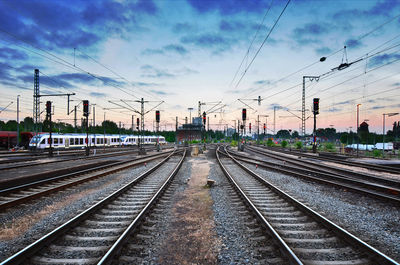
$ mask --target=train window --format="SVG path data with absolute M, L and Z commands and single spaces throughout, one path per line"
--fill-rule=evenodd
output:
M 80 138 L 80 145 L 83 145 L 83 138 Z
M 43 140 L 39 143 L 41 144 L 45 144 L 46 140 L 47 139 L 41 139 Z
M 54 144 L 58 144 L 59 143 L 58 138 L 54 138 L 53 141 Z
M 92 144 L 95 144 L 95 138 L 92 138 Z

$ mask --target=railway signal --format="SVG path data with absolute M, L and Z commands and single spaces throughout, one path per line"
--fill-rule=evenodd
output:
M 314 114 L 319 114 L 319 98 L 314 98 L 313 101 L 313 108 Z
M 83 114 L 86 118 L 87 117 L 89 116 L 89 101 L 87 100 L 83 100 Z
M 160 111 L 158 110 L 156 110 L 155 113 L 156 122 L 159 123 L 160 121 Z
M 137 118 L 137 128 L 136 126 L 137 130 L 139 130 L 140 120 L 141 119 Z
M 47 101 L 46 104 L 46 113 L 47 115 L 51 115 L 51 101 Z
M 245 121 L 246 119 L 246 112 L 247 112 L 245 108 L 243 108 L 242 111 L 242 120 Z
M 263 126 L 264 134 L 265 136 L 266 133 L 266 126 L 265 122 Z
M 206 117 L 206 112 L 203 112 L 203 124 L 205 128 L 207 118 Z
M 249 123 L 249 132 L 251 135 L 251 123 Z
M 314 120 L 313 137 L 313 153 L 316 153 L 317 148 L 316 137 L 316 115 L 319 114 L 319 98 L 314 98 L 313 101 L 313 106 Z

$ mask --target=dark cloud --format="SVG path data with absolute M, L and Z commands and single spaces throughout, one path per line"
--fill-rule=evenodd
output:
M 175 33 L 192 33 L 197 30 L 197 27 L 195 25 L 188 23 L 178 23 L 173 26 L 172 31 Z
M 310 44 L 315 43 L 320 43 L 324 35 L 330 32 L 332 29 L 330 25 L 325 23 L 308 23 L 301 27 L 298 27 L 293 30 L 291 35 L 294 40 L 301 46 Z
M 188 53 L 187 49 L 183 46 L 178 44 L 169 44 L 171 45 L 167 45 L 160 49 L 147 49 L 142 52 L 143 55 L 155 55 L 169 53 L 167 52 L 177 53 L 181 55 L 184 55 Z
M 146 50 L 142 51 L 142 55 L 151 55 L 164 54 L 164 51 L 161 49 L 144 49 Z
M 220 22 L 219 29 L 222 31 L 229 32 L 233 32 L 240 31 L 246 28 L 245 24 L 241 22 L 237 21 L 231 21 L 223 20 Z
M 267 85 L 272 84 L 272 81 L 270 80 L 257 80 L 259 81 L 255 81 L 254 84 L 257 85 Z
M 150 65 L 144 65 L 140 67 L 143 72 L 142 77 L 157 78 L 170 78 L 175 77 L 175 75 L 168 72 L 168 71 L 161 69 L 159 69 Z
M 73 89 L 79 87 L 79 85 L 96 86 L 96 87 L 101 86 L 103 87 L 108 86 L 122 86 L 126 83 L 108 77 L 102 76 L 95 76 L 98 78 L 95 78 L 87 74 L 79 73 L 62 73 L 64 74 L 52 75 L 40 75 L 40 84 L 48 87 L 55 88 L 62 88 Z M 21 75 L 17 76 L 18 80 L 24 83 L 29 84 L 33 84 L 33 73 L 29 74 Z
M 333 16 L 334 20 L 347 22 L 349 18 L 349 17 L 353 19 L 362 18 L 370 18 L 374 16 L 383 16 L 387 17 L 397 6 L 400 6 L 400 2 L 397 0 L 385 0 L 383 1 L 379 1 L 373 6 L 371 8 L 366 10 L 356 9 L 341 10 L 333 14 Z
M 315 50 L 318 55 L 327 55 L 333 52 L 332 51 L 330 48 L 326 47 L 322 47 L 315 49 Z
M 377 110 L 378 109 L 382 109 L 386 107 L 386 106 L 385 106 L 378 105 L 374 106 L 370 109 Z
M 20 1 L 7 1 L 7 3 L 0 3 L 0 23 L 3 29 L 18 38 L 45 49 L 76 48 L 90 47 L 99 43 L 108 38 L 113 36 L 124 37 L 124 33 L 131 29 L 135 29 L 139 27 L 138 22 L 140 17 L 146 15 L 154 15 L 157 10 L 152 0 L 144 0 L 123 2 L 115 1 L 96 1 L 96 5 L 91 1 L 55 1 L 40 0 L 36 1 L 23 1 L 22 5 Z
M 354 39 L 350 39 L 346 40 L 345 44 L 347 47 L 354 48 L 359 48 L 363 46 L 362 42 L 358 40 Z
M 197 35 L 191 35 L 185 36 L 181 38 L 181 42 L 187 44 L 191 44 L 196 46 L 200 48 L 209 49 L 213 50 L 216 53 L 222 52 L 230 49 L 231 47 L 235 42 L 234 40 L 224 37 L 219 34 L 207 33 L 203 34 Z
M 395 60 L 399 60 L 400 58 L 400 54 L 383 54 L 381 55 L 375 56 L 369 61 L 369 65 L 370 67 L 377 66 L 390 62 Z
M 135 86 L 142 87 L 151 87 L 160 86 L 160 84 L 156 83 L 139 82 L 138 82 L 135 82 L 131 83 Z
M 171 44 L 166 46 L 165 46 L 162 48 L 166 51 L 176 52 L 177 53 L 181 55 L 184 55 L 188 53 L 187 49 L 182 46 L 182 45 L 175 44 Z
M 252 12 L 256 13 L 260 13 L 265 11 L 269 4 L 269 1 L 259 0 L 248 1 L 228 0 L 221 1 L 209 0 L 188 0 L 189 4 L 196 10 L 201 13 L 217 11 L 223 15 L 229 15 L 243 12 L 244 13 Z
M 28 57 L 24 52 L 14 49 L 6 47 L 1 47 L 0 50 L 0 58 L 4 59 L 13 60 L 26 60 Z
M 329 108 L 329 109 L 325 111 L 327 112 L 338 112 L 342 111 L 342 109 L 334 107 L 333 108 Z
M 91 96 L 99 98 L 103 98 L 107 96 L 107 95 L 106 93 L 96 92 L 91 92 L 90 95 Z
M 150 92 L 151 92 L 158 95 L 163 96 L 169 95 L 173 95 L 176 93 L 171 93 L 159 90 L 150 90 Z

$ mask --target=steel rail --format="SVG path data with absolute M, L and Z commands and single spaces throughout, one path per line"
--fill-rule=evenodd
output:
M 242 155 L 233 154 L 238 160 L 259 166 L 271 170 L 313 181 L 354 191 L 395 204 L 400 204 L 400 190 L 396 188 L 386 186 L 378 184 L 361 181 L 357 179 L 353 179 L 330 173 L 322 172 L 315 169 L 307 169 L 299 168 L 299 166 L 281 165 L 266 161 L 245 157 L 244 159 Z
M 71 161 L 76 160 L 91 160 L 108 157 L 113 156 L 121 156 L 128 155 L 132 153 L 136 153 L 139 151 L 137 150 L 117 150 L 119 151 L 107 152 L 98 154 L 87 157 L 85 156 L 80 156 L 76 157 L 76 155 L 70 154 L 63 154 L 62 156 L 68 157 L 73 156 L 72 158 L 60 159 L 56 159 L 60 157 L 58 157 L 55 159 L 51 161 L 42 162 L 38 164 L 38 163 L 15 164 L 16 163 L 22 163 L 40 160 L 41 159 L 45 158 L 47 157 L 33 158 L 22 161 L 0 161 L 0 164 L 9 164 L 13 163 L 14 165 L 4 167 L 0 166 L 0 171 L 13 169 L 18 168 L 26 167 L 56 163 Z M 153 150 L 152 148 L 150 149 L 146 149 L 149 150 Z
M 297 207 L 303 212 L 313 217 L 314 221 L 315 220 L 344 240 L 352 245 L 364 250 L 367 255 L 378 264 L 383 265 L 400 265 L 400 264 L 386 255 L 355 236 L 346 230 L 337 225 L 328 219 L 307 206 L 296 199 L 282 190 L 264 179 L 244 165 L 239 162 L 227 152 L 223 155 L 225 155 L 232 159 L 237 165 L 264 185 L 277 193 Z
M 126 169 L 133 167 L 146 162 L 154 160 L 167 155 L 173 151 L 171 151 L 160 154 L 152 155 L 130 161 L 121 161 L 101 166 L 67 174 L 19 186 L 3 190 L 0 191 L 0 196 L 6 197 L 10 195 L 7 194 L 11 194 L 37 187 L 39 190 L 43 184 L 50 184 L 57 181 L 64 180 L 93 172 L 102 170 L 103 172 L 96 173 L 72 182 L 61 183 L 61 184 L 30 194 L 4 202 L 0 202 L 0 211 L 43 196 L 86 182 L 104 176 Z
M 163 184 L 156 193 L 137 216 L 123 233 L 112 246 L 97 264 L 100 265 L 107 264 L 111 264 L 114 258 L 121 250 L 123 246 L 129 239 L 129 237 L 132 233 L 139 225 L 140 223 L 149 211 L 159 197 L 164 193 L 166 189 L 181 167 L 184 160 L 186 156 L 186 148 L 181 159 L 174 169 L 170 174 L 166 181 Z
M 392 179 L 385 178 L 370 174 L 358 172 L 346 169 L 333 166 L 327 165 L 312 161 L 308 161 L 300 160 L 296 158 L 287 157 L 287 156 L 283 157 L 282 155 L 277 154 L 273 154 L 265 150 L 261 151 L 252 147 L 248 147 L 249 150 L 253 152 L 274 158 L 283 161 L 301 166 L 306 168 L 315 169 L 314 167 L 318 167 L 324 171 L 331 174 L 335 174 L 342 177 L 343 177 L 345 173 L 347 178 L 348 174 L 359 179 L 366 180 L 377 183 L 385 185 L 390 185 L 394 188 L 400 188 L 400 181 Z
M 55 240 L 60 236 L 64 234 L 78 224 L 93 214 L 98 210 L 104 207 L 108 203 L 112 201 L 135 185 L 140 181 L 152 173 L 156 170 L 167 161 L 170 157 L 176 153 L 176 151 L 170 154 L 164 159 L 159 163 L 145 172 L 140 175 L 130 182 L 89 208 L 79 214 L 60 226 L 54 230 L 50 232 L 31 244 L 0 263 L 0 265 L 13 264 L 20 264 L 29 258 L 41 249 Z
M 337 158 L 324 156 L 320 154 L 318 156 L 307 153 L 294 151 L 289 151 L 281 149 L 281 150 L 277 149 L 276 152 L 286 153 L 289 154 L 302 156 L 315 159 L 328 161 L 333 162 L 340 163 L 344 165 L 360 167 L 368 169 L 377 171 L 390 173 L 395 174 L 400 174 L 400 173 L 399 169 L 391 166 L 386 165 L 374 164 L 369 164 L 361 162 L 355 162 L 357 161 L 352 162 L 344 160 Z M 266 148 L 260 147 L 264 149 Z
M 219 152 L 223 153 L 218 149 L 221 147 L 217 147 L 216 154 L 217 160 L 223 172 L 227 177 L 230 182 L 231 182 L 233 186 L 238 192 L 245 202 L 252 210 L 263 225 L 268 231 L 268 232 L 273 238 L 284 254 L 287 257 L 291 264 L 303 264 L 297 256 L 280 236 L 276 230 L 272 226 L 265 218 L 262 214 L 252 202 L 242 189 L 240 187 L 230 174 L 220 159 Z

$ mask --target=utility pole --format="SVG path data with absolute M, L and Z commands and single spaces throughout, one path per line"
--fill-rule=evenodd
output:
M 357 157 L 359 157 L 359 139 L 360 141 L 359 133 L 359 106 L 362 104 L 357 104 L 357 127 L 356 125 L 357 131 Z
M 76 134 L 77 126 L 77 106 L 74 106 L 74 126 L 75 132 Z
M 275 138 L 276 126 L 276 108 L 278 107 L 274 106 L 274 122 L 273 129 L 274 127 L 273 133 Z
M 95 118 L 95 108 L 96 104 L 91 105 L 93 106 L 93 127 L 97 126 L 96 125 Z
M 33 105 L 33 113 L 34 129 L 35 135 L 37 135 L 39 130 L 40 114 L 40 98 L 39 75 L 39 69 L 35 69 L 34 72 L 34 86 Z M 36 142 L 36 148 L 37 146 L 38 142 L 37 144 Z
M 51 101 L 47 101 L 46 104 L 46 118 L 49 122 L 49 153 L 49 157 L 51 157 L 53 156 L 52 137 L 52 124 Z
M 105 153 L 106 138 L 105 135 L 105 124 L 106 118 L 105 120 L 106 116 L 106 112 L 104 112 L 103 125 L 103 135 L 104 139 L 103 140 L 103 147 Z
M 318 83 L 320 76 L 303 76 L 303 82 L 302 99 L 302 114 L 301 118 L 302 124 L 301 131 L 302 129 L 302 135 L 305 136 L 306 132 L 306 125 L 305 108 L 305 80 L 308 79 L 311 81 L 316 80 Z
M 19 99 L 20 95 L 17 95 L 17 146 L 19 146 L 19 137 L 20 133 L 19 126 Z

